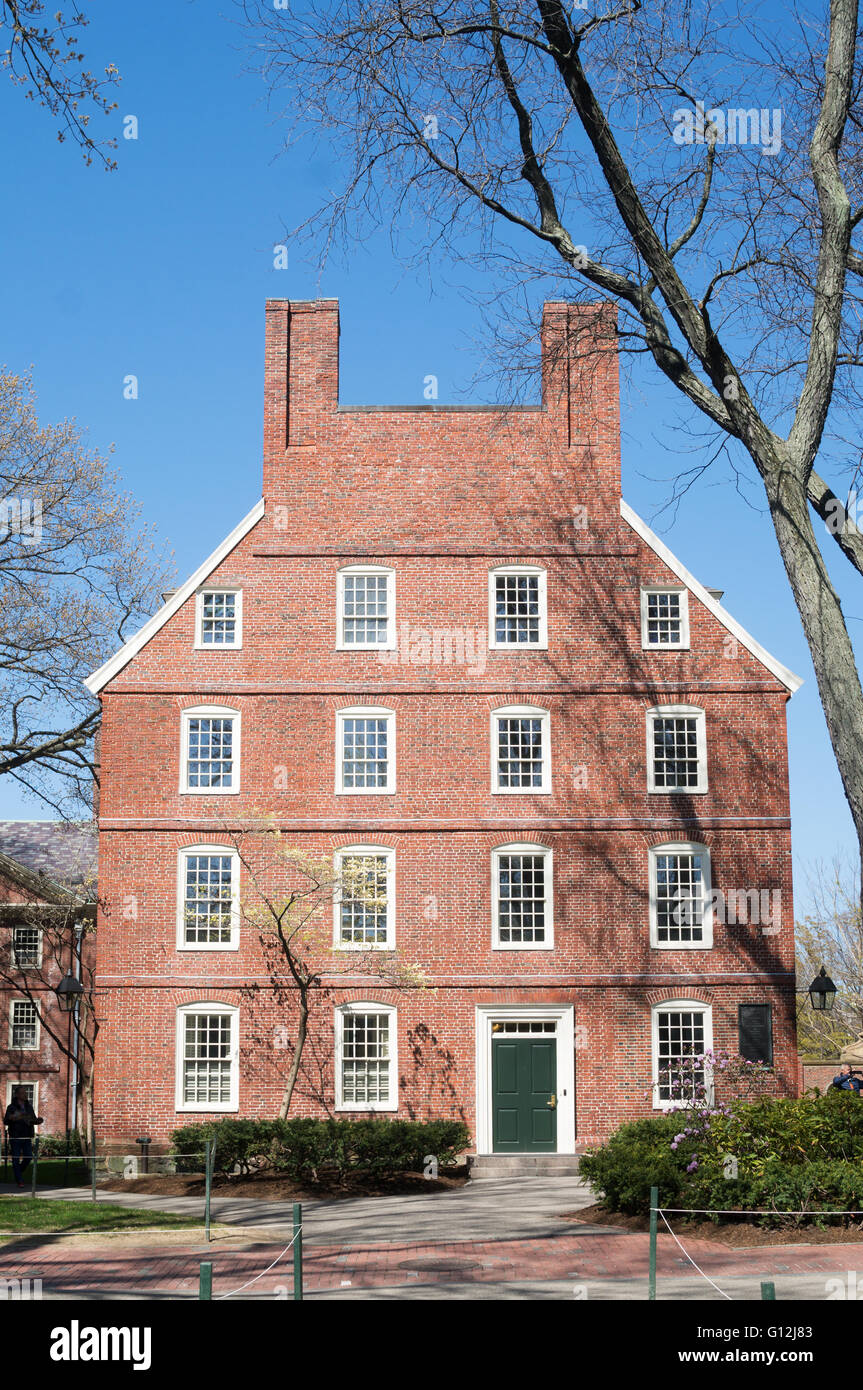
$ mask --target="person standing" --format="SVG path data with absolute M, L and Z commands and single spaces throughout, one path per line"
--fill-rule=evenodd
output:
M 43 1123 L 42 1117 L 36 1115 L 29 1101 L 24 1087 L 18 1086 L 13 1092 L 12 1099 L 5 1112 L 4 1121 L 12 1157 L 13 1172 L 18 1188 L 24 1187 L 24 1174 L 33 1156 L 33 1141 L 35 1126 Z

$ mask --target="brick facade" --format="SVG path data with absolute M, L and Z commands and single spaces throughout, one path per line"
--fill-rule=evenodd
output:
M 651 1108 L 651 1006 L 675 998 L 711 1006 L 714 1046 L 737 1052 L 739 1003 L 770 1003 L 778 1091 L 796 1090 L 791 869 L 785 709 L 791 685 L 774 662 L 723 621 L 698 587 L 689 591 L 690 648 L 643 652 L 639 611 L 641 586 L 683 587 L 678 574 L 621 510 L 617 357 L 609 312 L 548 305 L 543 320 L 543 407 L 343 407 L 338 404 L 338 309 L 335 301 L 267 303 L 264 512 L 196 586 L 242 588 L 243 637 L 241 650 L 195 649 L 195 593 L 181 590 L 148 635 L 91 679 L 103 702 L 100 862 L 99 982 L 102 1010 L 95 1124 L 102 1141 L 123 1144 L 144 1132 L 161 1141 L 186 1117 L 175 1104 L 175 1024 L 180 1005 L 205 1001 L 235 1004 L 239 1018 L 239 1115 L 272 1117 L 278 1110 L 294 1024 L 291 1004 L 274 1000 L 257 939 L 242 931 L 237 951 L 177 950 L 177 850 L 229 841 L 249 815 L 265 807 L 291 843 L 310 853 L 369 843 L 396 851 L 396 948 L 424 968 L 434 991 L 396 992 L 331 970 L 312 1015 L 312 1040 L 293 1112 L 333 1114 L 333 1010 L 349 999 L 396 1005 L 399 1116 L 463 1116 L 482 1145 L 488 1118 L 476 1115 L 484 1008 L 562 1006 L 566 1013 L 564 1050 L 574 1050 L 574 1087 L 559 1099 L 558 1129 L 581 1148 Z M 711 949 L 657 949 L 648 931 L 648 850 L 679 840 L 708 847 L 714 888 L 781 890 L 781 919 L 769 926 L 716 924 Z M 496 846 L 530 842 L 554 851 L 554 946 L 550 949 L 492 949 L 491 855 Z M 242 715 L 240 790 L 236 795 L 191 795 L 180 790 L 181 711 L 200 705 L 228 706 Z M 646 710 L 657 705 L 690 705 L 705 710 L 708 791 L 666 794 L 647 791 Z M 394 794 L 335 792 L 337 711 L 369 703 L 394 712 L 397 766 Z M 548 711 L 552 783 L 548 793 L 495 793 L 490 790 L 491 711 L 510 704 Z M 337 571 L 364 562 L 395 571 L 396 651 L 337 650 Z M 547 572 L 547 650 L 489 650 L 489 571 L 504 564 L 530 564 Z

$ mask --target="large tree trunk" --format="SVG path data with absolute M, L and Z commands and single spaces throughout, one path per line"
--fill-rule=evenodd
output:
M 812 526 L 806 490 L 796 471 L 781 463 L 776 467 L 762 469 L 771 515 L 783 562 L 801 618 L 814 667 L 819 693 L 844 789 L 850 808 L 861 853 L 861 871 L 863 875 L 863 691 L 839 598 L 832 584 Z

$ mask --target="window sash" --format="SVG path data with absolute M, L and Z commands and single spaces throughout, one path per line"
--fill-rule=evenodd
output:
M 342 760 L 341 778 L 343 790 L 385 790 L 389 785 L 390 736 L 388 716 L 345 716 L 341 722 Z
M 13 928 L 12 937 L 12 957 L 14 968 L 21 969 L 38 967 L 41 962 L 42 946 L 42 936 L 41 929 L 37 927 L 18 926 Z
M 234 731 L 235 720 L 233 716 L 201 716 L 189 717 L 186 736 L 187 742 L 187 761 L 186 782 L 189 789 L 214 788 L 234 788 Z
M 199 637 L 200 645 L 209 647 L 236 646 L 238 636 L 239 606 L 237 591 L 213 591 L 203 591 L 200 597 L 200 628 Z
M 184 1014 L 182 1029 L 182 1097 L 184 1105 L 221 1107 L 231 1103 L 234 1077 L 233 1016 L 225 1013 L 202 1012 Z
M 694 714 L 678 715 L 652 715 L 651 752 L 653 772 L 653 785 L 655 790 L 699 789 L 703 782 L 699 729 L 700 717 Z
M 38 1046 L 39 1016 L 36 1005 L 27 1000 L 12 1000 L 10 1015 L 10 1049 L 15 1050 L 36 1050 Z
M 545 944 L 547 936 L 547 911 L 548 897 L 547 874 L 547 854 L 522 852 L 500 852 L 497 857 L 497 941 L 503 945 L 534 945 Z
M 391 1013 L 370 1011 L 359 1013 L 343 1013 L 341 1027 L 341 1101 L 343 1105 L 358 1108 L 370 1108 L 389 1104 L 392 1098 Z
M 496 757 L 498 789 L 538 790 L 543 788 L 545 780 L 544 718 L 534 715 L 498 715 L 497 720 L 497 744 Z
M 654 853 L 655 899 L 654 903 L 656 939 L 659 944 L 694 944 L 704 942 L 706 894 L 705 853 L 697 851 L 662 850 Z
M 656 1034 L 657 1097 L 663 1103 L 684 1103 L 694 1097 L 696 1087 L 706 1085 L 708 1078 L 704 1066 L 691 1071 L 687 1067 L 685 1075 L 687 1082 L 691 1082 L 692 1090 L 685 1086 L 679 1091 L 673 1091 L 674 1073 L 668 1069 L 689 1058 L 702 1055 L 706 1052 L 707 1023 L 705 1010 L 686 1008 L 680 1009 L 670 1008 L 657 1011 Z
M 541 576 L 537 573 L 510 572 L 494 575 L 494 643 L 499 646 L 539 645 L 542 639 Z
M 343 891 L 337 904 L 338 922 L 338 944 L 344 946 L 387 946 L 390 934 L 390 908 L 389 895 L 390 857 L 382 853 L 345 853 L 339 857 L 341 869 L 355 875 L 362 874 L 367 885 L 368 897 L 352 897 Z
M 342 593 L 342 644 L 347 648 L 385 647 L 388 643 L 391 617 L 390 606 L 390 573 L 351 573 L 341 575 Z
M 182 938 L 185 945 L 229 945 L 233 937 L 235 922 L 234 856 L 230 853 L 222 854 L 193 851 L 182 855 L 183 892 L 182 915 Z

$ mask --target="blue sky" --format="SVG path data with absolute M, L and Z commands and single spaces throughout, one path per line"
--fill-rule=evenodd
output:
M 344 402 L 422 402 L 425 374 L 438 375 L 441 402 L 463 402 L 463 387 L 477 369 L 478 314 L 443 266 L 419 275 L 403 270 L 383 234 L 321 275 L 303 254 L 291 252 L 288 270 L 273 269 L 273 246 L 319 202 L 331 172 L 302 145 L 279 156 L 280 137 L 258 78 L 244 72 L 246 40 L 229 0 L 90 1 L 83 48 L 93 69 L 113 60 L 120 69 L 119 110 L 99 127 L 120 135 L 125 114 L 138 116 L 138 141 L 119 140 L 117 173 L 86 167 L 75 148 L 57 143 L 53 119 L 0 80 L 0 126 L 4 133 L 5 214 L 0 225 L 5 267 L 0 359 L 16 371 L 32 365 L 42 419 L 75 416 L 102 450 L 114 442 L 116 463 L 144 514 L 173 549 L 180 578 L 195 567 L 260 496 L 264 299 L 334 296 L 341 300 L 341 391 Z M 725 589 L 725 604 L 744 626 L 807 682 L 788 707 L 798 909 L 806 910 L 806 867 L 852 850 L 855 838 L 829 744 L 803 636 L 765 512 L 746 507 L 729 484 L 699 483 L 674 515 L 653 519 L 668 495 L 669 449 L 688 442 L 668 429 L 682 413 L 676 399 L 654 379 L 624 403 L 624 494 L 703 583 Z M 9 785 L 0 790 L 0 818 L 46 814 Z M 123 379 L 138 376 L 139 399 L 124 400 Z M 848 608 L 863 619 L 863 599 Z M 476 272 L 474 288 L 490 288 Z

